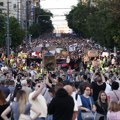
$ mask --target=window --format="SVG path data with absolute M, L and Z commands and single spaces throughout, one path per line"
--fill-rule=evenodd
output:
M 16 4 L 13 4 L 13 8 L 15 9 L 16 8 Z
M 3 6 L 4 5 L 3 2 L 0 2 L 0 6 Z

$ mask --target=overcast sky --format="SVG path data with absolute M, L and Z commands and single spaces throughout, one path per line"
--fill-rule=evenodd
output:
M 73 5 L 76 6 L 78 2 L 78 0 L 41 0 L 41 7 L 45 9 L 50 8 L 52 9 L 48 9 L 55 15 L 59 15 L 58 16 L 54 16 L 54 18 L 52 20 L 54 25 L 57 26 L 67 24 L 65 20 L 65 16 L 63 16 L 67 13 L 70 13 L 68 12 L 72 9 L 71 8 Z M 64 8 L 62 9 L 59 8 Z M 62 16 L 59 16 L 60 15 Z

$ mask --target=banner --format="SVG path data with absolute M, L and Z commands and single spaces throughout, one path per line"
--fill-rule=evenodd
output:
M 30 66 L 34 64 L 34 63 L 38 63 L 41 64 L 42 60 L 41 58 L 27 58 L 26 60 L 27 66 Z
M 77 44 L 78 43 L 75 43 L 69 46 L 69 52 L 72 52 L 76 50 Z
M 103 52 L 102 55 L 102 57 L 106 57 L 104 56 L 108 57 L 109 55 L 109 53 L 107 52 Z
M 44 56 L 43 59 L 44 68 L 48 71 L 54 71 L 56 66 L 56 60 L 55 56 Z
M 88 56 L 84 56 L 83 58 L 84 62 L 88 62 L 89 61 L 89 57 Z
M 98 55 L 98 51 L 96 50 L 89 50 L 88 53 L 88 57 L 97 57 Z

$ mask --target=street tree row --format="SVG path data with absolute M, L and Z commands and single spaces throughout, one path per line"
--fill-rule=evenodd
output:
M 14 48 L 15 48 L 21 44 L 22 44 L 23 40 L 25 40 L 26 35 L 26 31 L 28 36 L 30 33 L 32 36 L 32 38 L 36 38 L 40 36 L 40 35 L 45 33 L 47 32 L 51 32 L 53 31 L 53 27 L 51 19 L 52 15 L 53 14 L 48 11 L 41 9 L 38 7 L 34 9 L 34 20 L 32 24 L 27 27 L 27 32 L 26 29 L 26 28 L 21 26 L 21 25 L 16 18 L 12 16 L 10 17 L 9 18 L 9 24 L 10 38 L 11 44 L 10 46 Z M 0 10 L 0 47 L 5 47 L 6 45 L 6 35 L 7 27 L 6 27 L 8 23 L 7 24 L 6 14 L 4 14 L 3 15 L 2 10 Z
M 68 22 L 68 26 L 76 33 L 82 37 L 87 38 L 91 38 L 96 42 L 109 48 L 113 48 L 115 46 L 119 48 L 120 48 L 120 0 L 93 0 L 95 1 L 91 4 L 90 5 L 89 1 L 86 3 L 79 2 L 77 6 L 72 8 L 72 9 L 66 17 Z

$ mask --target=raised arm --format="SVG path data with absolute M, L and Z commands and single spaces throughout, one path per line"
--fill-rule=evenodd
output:
M 41 92 L 44 87 L 44 84 L 40 83 L 35 86 L 39 88 L 36 88 L 36 89 L 33 95 L 32 96 L 32 100 L 35 100 Z M 38 87 L 39 86 L 41 87 Z

